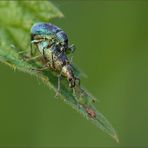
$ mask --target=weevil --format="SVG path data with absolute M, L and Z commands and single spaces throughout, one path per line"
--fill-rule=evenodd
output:
M 68 53 L 73 53 L 75 49 L 73 44 L 69 46 L 68 42 L 68 38 L 66 34 L 63 30 L 56 26 L 50 23 L 37 23 L 33 25 L 31 29 L 31 56 L 33 53 L 32 45 L 35 45 L 39 51 L 41 56 L 43 57 L 46 62 L 46 66 L 50 68 L 58 73 L 58 93 L 60 90 L 60 80 L 61 76 L 62 76 L 66 77 L 69 83 L 69 87 L 72 88 L 74 88 L 76 84 L 80 85 L 80 79 L 75 76 L 71 63 L 71 61 L 67 56 Z
M 41 56 L 44 60 L 46 64 L 45 68 L 49 68 L 49 67 L 53 70 L 57 72 L 58 78 L 58 89 L 57 94 L 59 94 L 60 88 L 60 80 L 61 76 L 62 76 L 66 77 L 69 83 L 69 87 L 73 89 L 73 91 L 75 91 L 74 87 L 77 85 L 80 86 L 80 79 L 77 77 L 75 75 L 71 64 L 72 62 L 67 56 L 68 53 L 73 53 L 75 49 L 73 44 L 69 46 L 67 34 L 61 29 L 58 27 L 50 23 L 37 23 L 33 25 L 31 29 L 31 55 L 33 55 L 33 50 L 32 45 L 35 45 L 40 53 Z M 96 118 L 96 114 L 95 111 L 88 107 L 84 106 L 85 110 L 90 118 Z

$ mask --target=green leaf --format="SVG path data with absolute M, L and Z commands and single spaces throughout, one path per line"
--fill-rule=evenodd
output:
M 63 15 L 51 2 L 47 1 L 1 1 L 0 4 L 0 58 L 0 62 L 1 62 L 9 66 L 15 70 L 16 69 L 35 76 L 41 80 L 51 89 L 53 89 L 56 93 L 57 89 L 57 73 L 50 70 L 43 70 L 41 73 L 31 69 L 36 69 L 42 67 L 42 62 L 37 60 L 32 60 L 27 62 L 24 58 L 29 51 L 30 37 L 30 29 L 32 25 L 37 22 L 46 21 L 44 22 L 49 22 L 51 18 L 58 17 L 63 17 Z M 88 91 L 81 86 L 76 86 L 74 89 L 74 93 L 69 87 L 65 78 L 61 82 L 61 95 L 60 97 L 64 102 L 68 104 L 83 115 L 87 119 L 108 134 L 112 137 L 118 142 L 119 141 L 115 131 L 111 124 L 108 121 L 99 111 L 97 111 L 93 103 L 95 99 Z M 79 76 L 83 73 L 76 67 L 78 66 L 73 65 L 74 71 L 77 76 Z

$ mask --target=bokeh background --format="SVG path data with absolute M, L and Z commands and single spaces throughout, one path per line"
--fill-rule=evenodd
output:
M 117 132 L 121 143 L 117 143 L 107 135 L 90 123 L 67 105 L 58 99 L 54 99 L 54 92 L 48 88 L 31 76 L 20 72 L 14 72 L 7 66 L 0 64 L 0 147 L 24 147 L 110 147 L 148 147 L 148 60 L 148 2 L 139 0 L 119 1 L 85 0 L 58 0 L 52 1 L 64 14 L 66 18 L 52 20 L 53 23 L 63 28 L 68 35 L 70 42 L 75 44 L 77 49 L 74 55 L 74 62 L 87 74 L 87 78 L 82 78 L 83 85 L 95 96 L 100 100 L 96 106 L 109 120 L 113 125 Z

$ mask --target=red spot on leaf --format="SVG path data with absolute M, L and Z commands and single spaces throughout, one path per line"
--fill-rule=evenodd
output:
M 87 113 L 90 118 L 95 118 L 96 116 L 95 110 L 94 112 L 91 108 L 88 108 L 87 106 L 86 111 Z

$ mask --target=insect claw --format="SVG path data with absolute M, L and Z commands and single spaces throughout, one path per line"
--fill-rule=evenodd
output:
M 55 95 L 55 98 L 59 98 L 60 96 L 60 92 L 58 90 Z
M 56 92 L 55 94 L 55 98 L 58 98 L 59 94 L 59 93 Z

